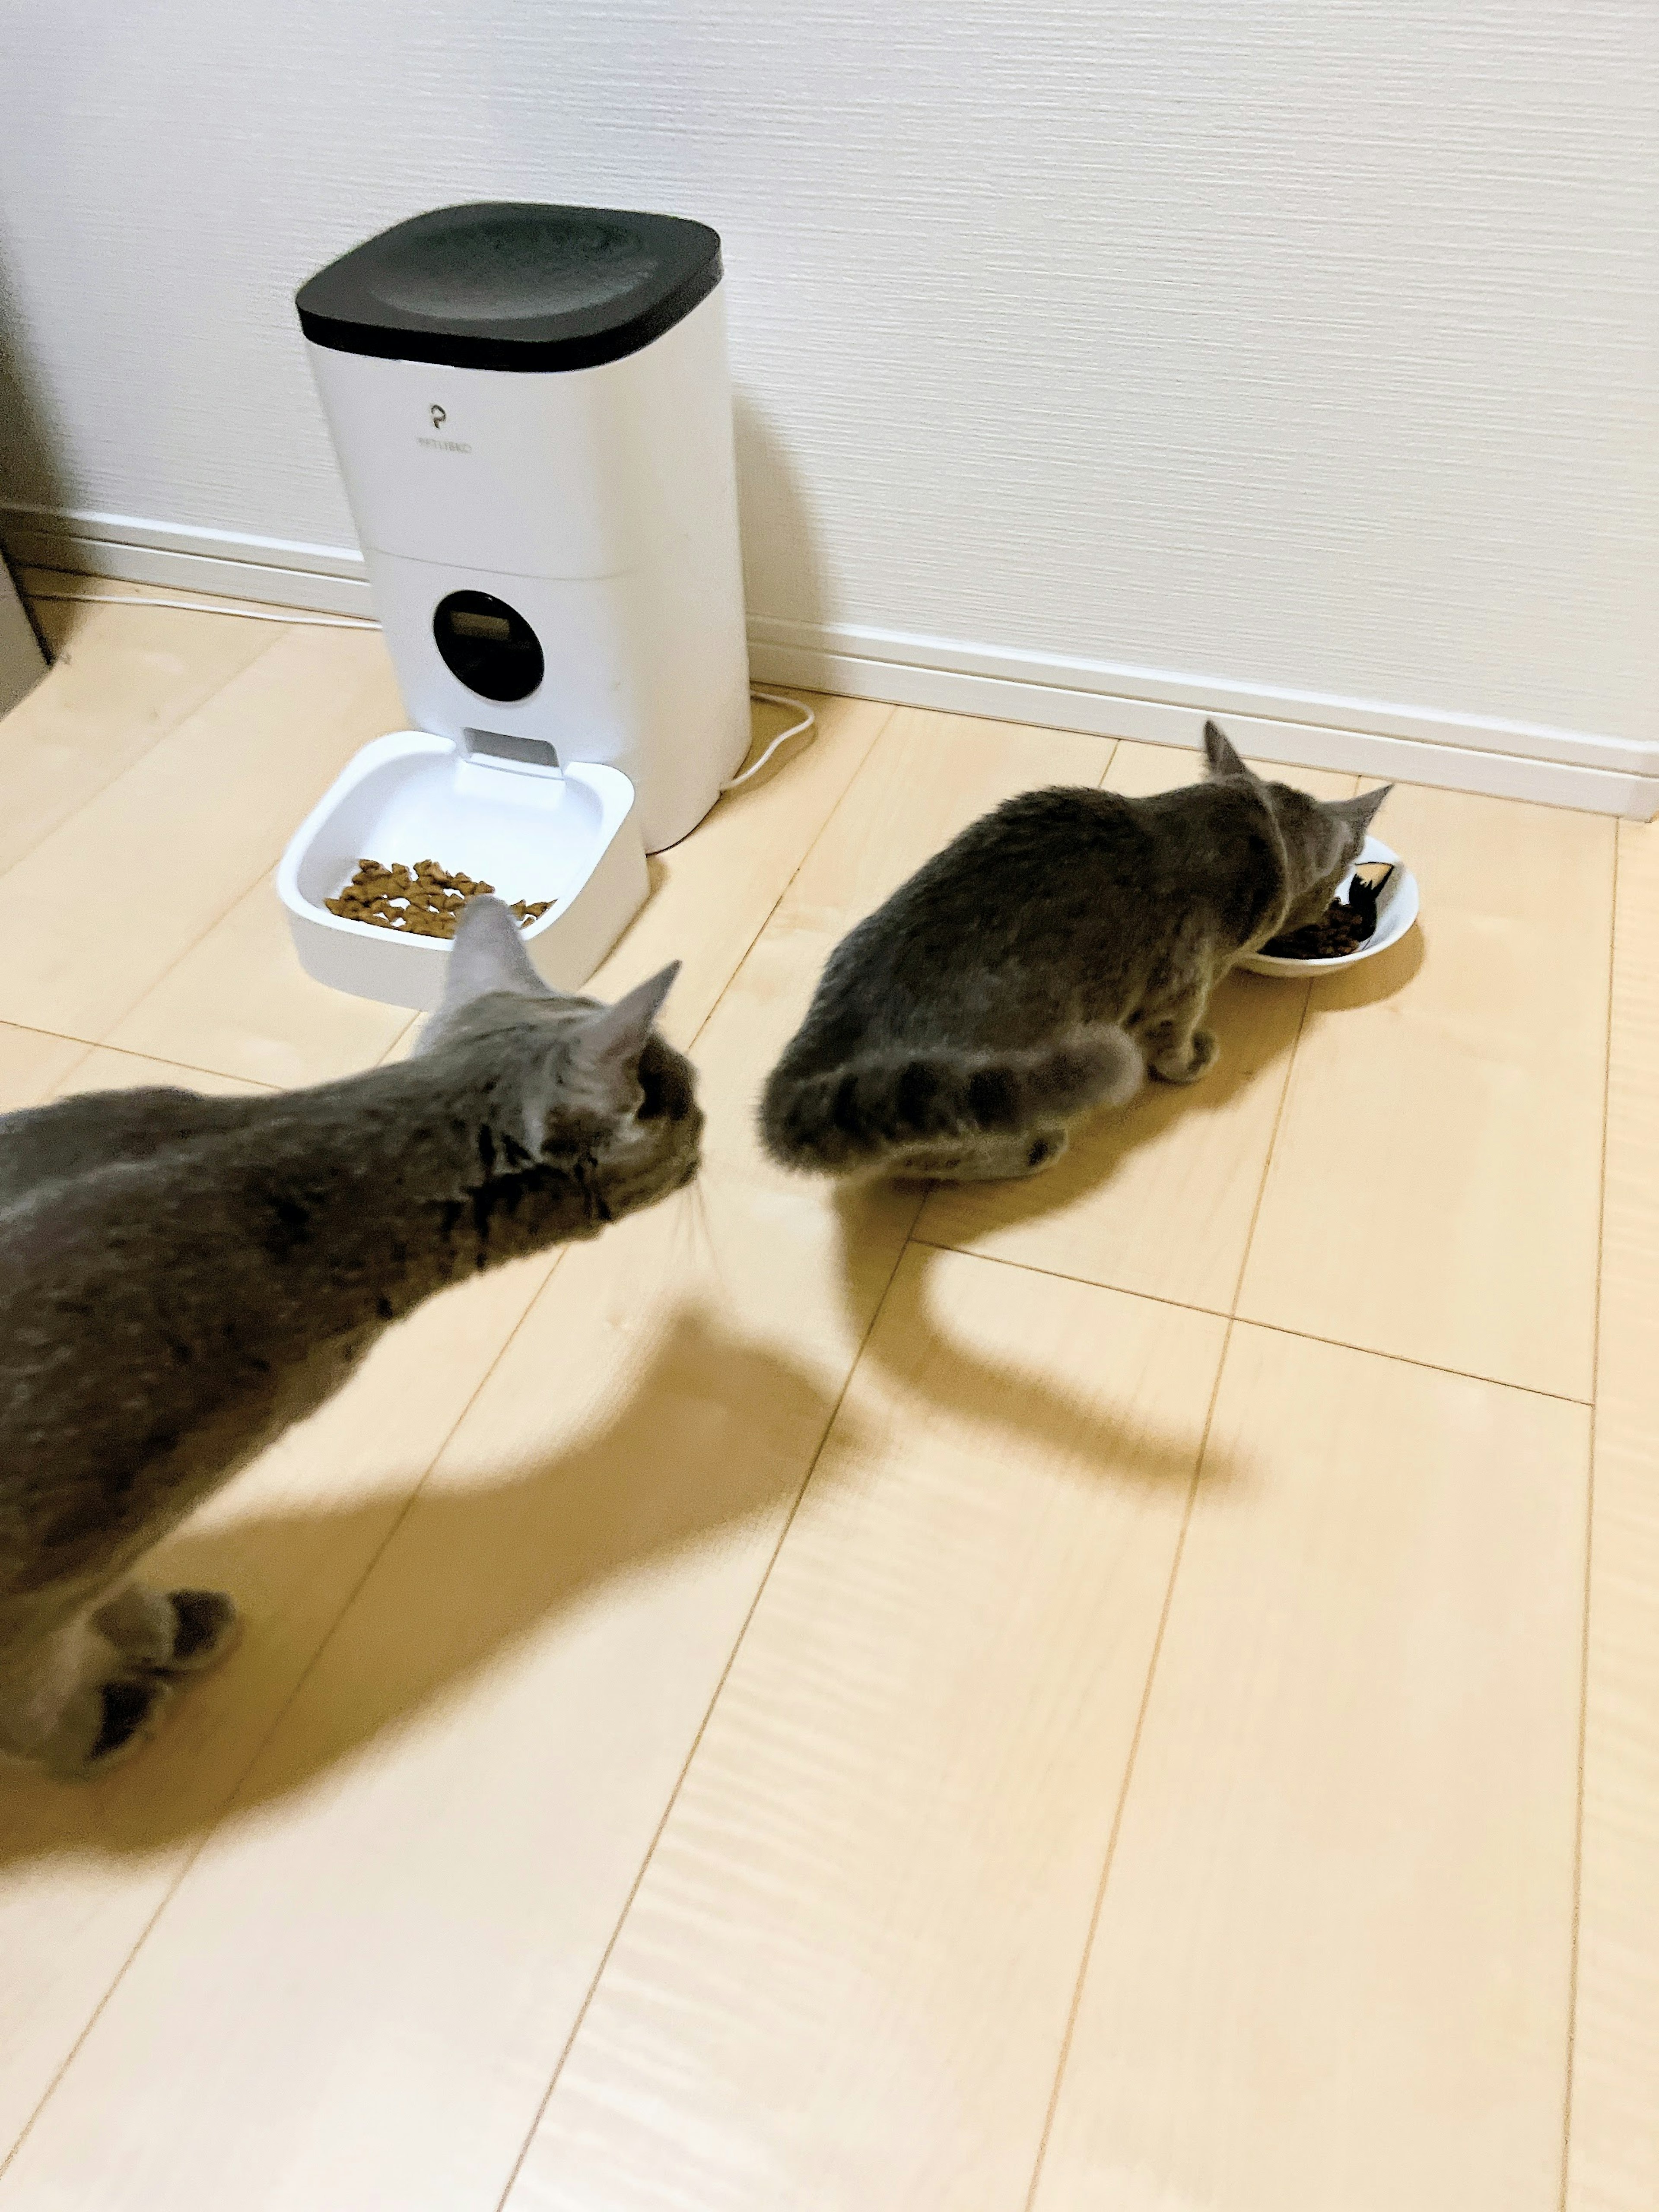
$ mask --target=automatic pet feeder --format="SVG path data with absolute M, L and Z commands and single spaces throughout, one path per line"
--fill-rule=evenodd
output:
M 301 289 L 297 307 L 368 563 L 374 604 L 414 728 L 380 738 L 358 755 L 292 840 L 277 876 L 300 959 L 318 979 L 356 994 L 425 1010 L 441 997 L 447 943 L 338 917 L 325 908 L 362 857 L 411 866 L 421 858 L 493 884 L 506 899 L 555 902 L 523 934 L 536 966 L 558 988 L 580 988 L 644 901 L 647 854 L 682 839 L 705 815 L 749 747 L 749 690 L 719 236 L 691 221 L 525 203 L 448 208 L 398 225 L 339 258 Z

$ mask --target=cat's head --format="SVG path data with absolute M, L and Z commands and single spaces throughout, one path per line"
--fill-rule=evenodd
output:
M 581 1161 L 610 1218 L 636 1210 L 690 1182 L 697 1173 L 704 1117 L 696 1101 L 696 1070 L 651 1026 L 679 969 L 675 963 L 611 1006 L 551 989 L 532 964 L 514 916 L 498 898 L 475 896 L 465 908 L 449 953 L 443 1002 L 424 1027 L 416 1051 L 462 1059 L 482 1087 L 504 1143 L 496 1167 L 503 1172 L 536 1162 Z
M 1242 759 L 1223 732 L 1212 721 L 1205 725 L 1204 741 L 1207 775 L 1212 781 L 1242 781 L 1250 785 L 1273 814 L 1284 848 L 1288 874 L 1289 908 L 1263 934 L 1273 935 L 1316 921 L 1323 915 L 1343 877 L 1359 858 L 1371 823 L 1392 789 L 1390 785 L 1342 800 L 1322 802 L 1291 787 L 1257 777 Z

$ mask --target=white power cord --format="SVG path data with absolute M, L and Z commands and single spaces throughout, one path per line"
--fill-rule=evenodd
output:
M 27 591 L 24 596 L 33 601 L 156 607 L 301 626 L 331 627 L 376 630 L 380 623 L 367 618 L 295 613 L 247 607 L 205 605 L 202 601 L 156 596 L 150 597 L 46 590 Z
M 380 629 L 378 622 L 367 618 L 286 612 L 273 609 L 205 605 L 198 599 L 36 589 L 27 595 L 34 601 L 155 607 L 300 626 L 340 628 L 362 630 Z M 798 719 L 778 734 L 750 768 L 719 787 L 723 793 L 740 790 L 757 777 L 786 744 L 816 729 L 816 712 L 799 699 L 754 689 L 751 699 L 794 710 Z
M 720 786 L 722 793 L 730 793 L 744 787 L 755 779 L 787 742 L 816 728 L 816 712 L 799 699 L 758 690 L 751 690 L 751 699 L 793 709 L 799 719 L 780 732 L 765 749 L 758 760 L 741 774 Z

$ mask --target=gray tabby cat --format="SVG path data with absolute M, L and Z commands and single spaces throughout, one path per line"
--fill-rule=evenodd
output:
M 697 1170 L 702 1121 L 690 1064 L 651 1030 L 677 969 L 672 967 L 610 1008 L 550 991 L 533 969 L 507 908 L 492 898 L 469 904 L 451 951 L 444 1000 L 411 1060 L 286 1096 L 222 1099 L 161 1089 L 80 1097 L 0 1120 L 0 1751 L 69 1777 L 100 1772 L 147 1735 L 168 1694 L 167 1677 L 212 1664 L 237 1632 L 232 1600 L 213 1590 L 159 1592 L 131 1579 L 144 1554 L 208 1495 L 339 1387 L 383 1331 L 446 1285 L 513 1258 L 599 1230 L 690 1182 Z
M 985 1180 L 1031 1175 L 1059 1158 L 1073 1119 L 1133 1096 L 1146 1067 L 1164 1082 L 1192 1084 L 1215 1061 L 1218 1043 L 1202 1021 L 1213 988 L 1241 955 L 1321 915 L 1359 851 L 1387 788 L 1331 804 L 1254 775 L 1212 722 L 1204 729 L 1208 781 L 1137 800 L 1089 788 L 1055 788 L 1019 795 L 969 827 L 850 933 L 830 957 L 805 1021 L 767 1081 L 761 1106 L 763 1140 L 778 1162 L 808 1172 Z

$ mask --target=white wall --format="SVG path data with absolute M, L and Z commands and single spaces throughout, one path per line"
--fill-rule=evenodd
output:
M 227 0 L 11 0 L 0 33 L 0 315 L 21 395 L 0 435 L 0 495 L 65 509 L 349 550 L 354 541 L 290 307 L 295 283 L 339 251 L 393 219 L 460 198 L 523 197 L 656 208 L 710 221 L 726 240 L 753 614 L 779 623 L 922 634 L 965 665 L 971 647 L 1115 664 L 1310 699 L 1304 720 L 1472 716 L 1631 738 L 1659 738 L 1659 10 L 1646 0 L 292 0 L 237 7 Z

